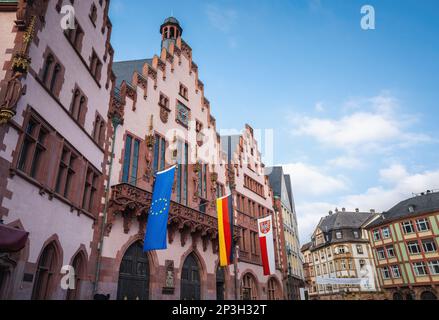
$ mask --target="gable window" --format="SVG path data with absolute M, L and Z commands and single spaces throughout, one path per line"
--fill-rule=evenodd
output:
M 424 262 L 418 262 L 413 264 L 413 267 L 417 276 L 426 276 L 428 273 L 426 266 Z
M 178 101 L 177 104 L 176 121 L 180 124 L 187 128 L 189 127 L 190 114 L 190 110 L 185 105 Z
M 412 254 L 419 254 L 421 253 L 419 244 L 416 240 L 416 242 L 409 242 L 407 245 L 408 249 L 410 253 L 410 254 L 414 255 Z
M 182 84 L 180 84 L 179 94 L 185 99 L 188 100 L 188 91 L 187 87 Z
M 423 240 L 422 243 L 423 248 L 425 253 L 433 253 L 437 251 L 437 247 L 435 242 L 434 239 L 430 239 L 426 240 Z
M 154 161 L 153 165 L 154 171 L 155 173 L 164 170 L 166 165 L 165 157 L 166 157 L 166 139 L 158 135 L 155 136 L 154 157 Z
M 77 157 L 69 147 L 64 146 L 59 166 L 55 192 L 63 196 L 64 198 L 69 199 L 71 195 L 71 187 L 76 173 L 75 168 Z
M 416 221 L 416 224 L 418 232 L 425 232 L 430 230 L 430 228 L 429 224 L 428 219 L 424 218 L 425 219 L 420 219 Z
M 44 164 L 43 163 L 43 156 L 46 150 L 46 138 L 49 132 L 36 118 L 30 117 L 27 124 L 25 128 L 23 141 L 18 162 L 18 170 L 19 170 L 29 175 L 36 180 L 37 174 Z
M 136 139 L 129 135 L 126 136 L 124 158 L 122 183 L 128 183 L 135 186 L 137 184 L 138 166 L 139 158 L 140 140 Z
M 413 225 L 411 221 L 407 221 L 402 223 L 402 227 L 404 231 L 405 234 L 415 233 L 414 229 Z

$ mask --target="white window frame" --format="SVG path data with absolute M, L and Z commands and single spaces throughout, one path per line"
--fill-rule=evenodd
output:
M 391 265 L 392 277 L 396 279 L 401 278 L 401 276 L 400 267 L 397 265 L 393 265 L 392 267 Z
M 383 239 L 389 239 L 391 236 L 390 228 L 389 227 L 385 227 L 381 229 L 381 232 Z
M 341 231 L 337 231 L 336 234 L 336 238 L 338 239 L 342 239 L 343 237 L 343 235 Z
M 437 261 L 429 261 L 428 263 L 428 267 L 430 271 L 431 275 L 439 275 L 439 260 L 435 260 Z
M 387 280 L 391 279 L 391 274 L 389 268 L 390 267 L 384 267 L 380 270 L 382 271 L 382 275 L 384 280 Z
M 381 236 L 380 231 L 381 230 L 377 229 L 373 231 L 373 237 L 374 241 L 378 241 L 381 240 Z
M 412 222 L 411 221 L 407 221 L 402 223 L 402 228 L 404 232 L 404 234 L 411 234 L 415 232 L 415 229 Z M 406 227 L 410 227 L 410 231 L 411 230 L 409 233 L 406 229 Z
M 385 260 L 386 258 L 386 256 L 384 248 L 379 248 L 381 249 L 377 249 L 377 254 L 378 260 Z M 382 256 L 379 254 L 382 253 Z
M 413 263 L 413 267 L 416 275 L 419 276 L 426 276 L 428 275 L 428 271 L 426 266 L 424 262 L 416 262 L 418 263 Z M 420 273 L 419 272 L 420 269 L 418 268 L 423 268 L 421 269 L 425 271 L 426 272 L 422 274 Z
M 418 232 L 426 232 L 430 230 L 430 226 L 429 222 L 427 218 L 422 218 L 424 219 L 420 219 L 416 220 L 416 227 Z M 425 228 L 425 229 L 420 227 L 422 224 Z
M 393 258 L 397 255 L 395 255 L 395 251 L 394 246 L 389 246 L 385 248 L 387 249 L 386 250 L 388 258 Z M 392 254 L 389 253 L 391 250 Z
M 412 242 L 408 242 L 407 245 L 408 253 L 409 251 L 410 255 L 418 255 L 422 253 L 421 248 L 418 241 L 414 241 Z M 413 250 L 410 250 L 414 247 L 417 247 L 417 252 L 413 252 Z
M 422 247 L 425 253 L 433 253 L 437 252 L 437 247 L 436 243 L 434 239 L 426 239 L 428 240 L 423 240 L 422 243 Z M 434 250 L 427 251 L 425 246 L 426 242 L 428 245 L 428 243 L 432 244 L 432 245 L 434 248 Z

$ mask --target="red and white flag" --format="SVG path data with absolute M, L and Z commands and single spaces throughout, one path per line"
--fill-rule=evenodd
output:
M 270 276 L 275 274 L 275 259 L 274 244 L 273 231 L 272 216 L 267 217 L 258 220 L 258 224 L 260 244 L 262 260 L 264 272 L 264 276 Z

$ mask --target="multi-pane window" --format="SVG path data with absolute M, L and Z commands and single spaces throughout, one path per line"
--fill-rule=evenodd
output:
M 158 135 L 155 136 L 154 156 L 154 160 L 153 167 L 155 172 L 158 172 L 164 170 L 166 165 L 166 139 Z
M 381 240 L 381 235 L 379 230 L 377 229 L 378 230 L 374 230 L 373 233 L 373 238 L 376 242 L 377 241 Z
M 75 170 L 75 166 L 77 159 L 77 157 L 69 147 L 64 146 L 59 166 L 57 179 L 55 191 L 62 196 L 67 199 L 71 196 L 72 188 L 72 184 L 76 174 Z
M 217 183 L 216 193 L 216 197 L 219 198 L 223 197 L 225 195 L 224 192 L 224 187 L 221 183 Z M 239 201 L 238 202 L 239 204 Z
M 33 178 L 37 178 L 37 174 L 43 165 L 43 156 L 46 150 L 46 138 L 48 134 L 48 130 L 39 123 L 35 118 L 31 117 L 28 122 L 25 129 L 24 134 L 23 144 L 22 145 L 18 162 L 18 170 L 28 174 Z
M 90 71 L 95 79 L 99 82 L 101 75 L 103 65 L 98 56 L 96 52 L 93 49 L 92 55 L 90 59 Z
M 384 260 L 386 259 L 385 252 L 383 248 L 379 248 L 378 250 L 377 248 L 377 252 L 378 260 Z
M 93 212 L 95 208 L 96 201 L 96 197 L 98 188 L 99 175 L 92 169 L 90 167 L 87 171 L 83 197 L 82 204 L 82 208 L 87 211 L 89 212 Z
M 387 250 L 387 254 L 388 258 L 393 258 L 395 257 L 395 253 L 394 248 L 393 246 L 389 246 L 385 249 Z
M 182 84 L 180 84 L 180 87 L 179 92 L 180 96 L 181 96 L 187 100 L 188 100 L 188 91 L 187 87 Z
M 411 255 L 412 254 L 420 254 L 421 252 L 419 244 L 417 241 L 412 241 L 414 242 L 409 242 L 407 245 L 408 249 Z
M 424 218 L 425 219 L 420 219 L 416 221 L 416 224 L 418 232 L 423 232 L 431 230 L 429 224 L 428 219 Z
M 437 261 L 432 261 L 428 262 L 428 265 L 431 275 L 439 275 L 439 260 L 435 260 Z
M 78 23 L 76 19 L 75 20 L 75 28 L 73 29 L 67 29 L 65 30 L 65 34 L 67 38 L 74 48 L 79 52 L 81 52 L 84 35 L 83 29 L 81 27 Z
M 165 95 L 161 93 L 159 99 L 159 106 L 169 109 L 169 98 L 165 96 Z
M 392 273 L 393 278 L 400 278 L 401 276 L 401 274 L 400 269 L 398 265 L 394 265 L 391 267 Z
M 185 105 L 178 101 L 177 103 L 176 112 L 176 121 L 182 125 L 188 128 L 189 126 L 190 114 L 190 110 Z
M 358 255 L 359 254 L 364 254 L 363 246 L 362 245 L 357 245 L 356 247 Z
M 427 240 L 423 240 L 422 243 L 423 248 L 425 253 L 433 253 L 437 251 L 437 247 L 434 239 L 429 239 Z
M 103 118 L 98 114 L 97 114 L 95 119 L 93 131 L 93 138 L 95 142 L 102 146 L 105 138 L 105 128 L 106 124 Z
M 137 179 L 138 173 L 139 154 L 140 144 L 140 140 L 136 139 L 127 134 L 125 143 L 124 156 L 123 169 L 122 182 L 131 184 L 135 186 L 137 184 L 138 178 Z
M 251 253 L 255 255 L 258 255 L 258 250 L 257 244 L 259 239 L 258 237 L 258 233 L 250 231 L 251 243 Z
M 74 120 L 75 120 L 82 125 L 84 124 L 86 108 L 87 100 L 85 96 L 78 87 L 74 91 L 72 101 L 70 108 L 70 113 Z
M 387 280 L 391 278 L 389 267 L 383 267 L 382 269 L 382 273 L 383 279 Z
M 176 189 L 177 197 L 177 202 L 186 205 L 188 204 L 188 191 L 187 187 L 188 183 L 188 163 L 189 159 L 188 150 L 188 144 L 178 141 L 177 149 L 178 151 L 178 156 L 177 179 L 177 185 Z
M 402 227 L 403 229 L 405 234 L 407 234 L 414 233 L 415 231 L 413 225 L 411 221 L 407 221 L 402 223 Z
M 418 276 L 426 276 L 428 273 L 426 266 L 424 262 L 416 262 L 418 263 L 414 263 L 413 266 L 415 273 Z
M 48 53 L 43 65 L 42 73 L 40 75 L 40 79 L 43 84 L 49 92 L 50 91 L 54 96 L 58 96 L 61 88 L 62 79 L 62 75 L 64 70 L 60 63 L 56 59 L 52 53 Z
M 390 238 L 390 231 L 389 227 L 384 227 L 386 228 L 382 228 L 381 232 L 382 230 L 382 233 L 383 239 L 387 239 Z

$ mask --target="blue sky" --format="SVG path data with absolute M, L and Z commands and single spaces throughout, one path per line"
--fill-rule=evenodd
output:
M 438 119 L 439 81 L 439 2 L 435 0 L 348 0 L 269 0 L 247 1 L 228 0 L 214 1 L 207 0 L 169 1 L 112 0 L 111 15 L 113 26 L 112 42 L 116 52 L 116 61 L 150 57 L 159 53 L 160 45 L 159 27 L 165 18 L 172 14 L 178 18 L 184 29 L 183 37 L 193 48 L 194 58 L 200 69 L 200 77 L 206 85 L 205 90 L 220 128 L 242 128 L 246 122 L 259 129 L 275 129 L 274 163 L 284 165 L 286 171 L 292 175 L 301 241 L 306 242 L 320 218 L 336 208 L 386 210 L 401 200 L 428 189 L 439 189 Z M 361 7 L 366 4 L 374 6 L 376 13 L 376 29 L 367 31 L 360 28 Z

